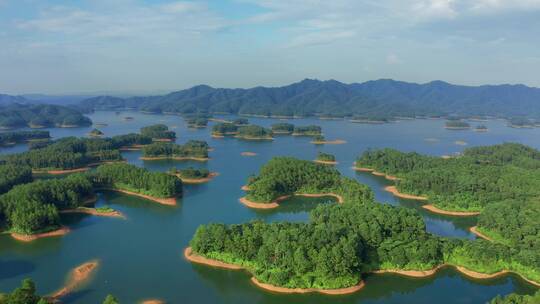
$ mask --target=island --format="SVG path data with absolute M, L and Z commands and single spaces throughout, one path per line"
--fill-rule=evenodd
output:
M 273 139 L 271 130 L 257 125 L 244 125 L 246 126 L 242 126 L 238 127 L 237 131 L 238 133 L 234 136 L 237 138 L 247 140 L 271 140 Z
M 285 135 L 289 135 L 293 133 L 294 131 L 294 125 L 289 123 L 276 123 L 278 124 L 273 124 L 271 127 L 272 132 L 274 135 L 278 135 L 282 134 Z
M 143 156 L 140 159 L 147 160 L 161 160 L 165 159 L 182 160 L 206 161 L 209 160 L 208 153 L 209 148 L 207 143 L 205 141 L 191 140 L 183 144 L 178 144 L 162 142 L 158 142 L 142 147 Z
M 508 120 L 508 126 L 514 128 L 525 128 L 527 129 L 536 127 L 535 126 L 535 122 L 525 117 L 513 117 L 509 119 Z
M 317 145 L 330 144 L 344 144 L 347 142 L 344 140 L 339 140 L 341 139 L 335 140 L 326 140 L 324 136 L 322 135 L 318 135 L 314 136 L 312 141 L 310 142 Z
M 103 132 L 95 128 L 89 132 L 88 135 L 88 136 L 93 137 L 101 137 L 105 134 Z
M 382 124 L 390 122 L 389 118 L 384 116 L 355 116 L 349 121 L 355 123 L 374 124 Z
M 195 117 L 190 117 L 186 119 L 186 122 L 189 128 L 206 128 L 208 124 L 208 119 L 209 118 L 205 117 L 193 116 Z
M 140 134 L 143 136 L 150 137 L 154 141 L 161 141 L 170 142 L 175 140 L 176 138 L 176 134 L 174 131 L 170 131 L 169 129 L 166 125 L 162 124 L 154 124 L 156 125 L 147 126 L 140 129 Z
M 452 130 L 466 130 L 471 128 L 470 124 L 464 121 L 458 120 L 448 120 L 445 125 L 445 129 Z
M 335 156 L 331 154 L 320 152 L 319 152 L 315 161 L 314 162 L 322 164 L 331 165 L 336 165 L 337 163 Z
M 30 143 L 47 141 L 50 139 L 50 135 L 49 131 L 39 130 L 33 130 L 31 131 L 18 131 L 4 132 L 0 133 L 0 146 L 7 146 L 26 142 Z
M 486 132 L 488 131 L 488 127 L 484 125 L 477 125 L 474 130 L 474 131 L 479 132 Z
M 231 122 L 237 126 L 245 126 L 249 125 L 249 120 L 246 118 L 239 118 L 235 119 Z
M 320 126 L 312 125 L 308 125 L 310 126 L 296 126 L 292 134 L 294 136 L 308 136 L 312 137 L 315 136 L 322 135 L 322 130 Z
M 220 122 L 222 123 L 215 124 L 212 128 L 212 137 L 219 138 L 220 138 L 231 135 L 237 135 L 238 133 L 238 126 L 232 123 L 228 122 Z
M 423 206 L 428 210 L 439 213 L 456 216 L 468 216 L 479 215 L 488 205 L 513 199 L 518 199 L 526 202 L 532 200 L 539 195 L 540 183 L 540 151 L 524 145 L 512 143 L 507 143 L 498 145 L 467 148 L 460 156 L 445 159 L 440 157 L 421 155 L 414 152 L 406 153 L 391 149 L 369 150 L 357 158 L 356 165 L 357 170 L 374 170 L 383 175 L 393 177 L 395 184 L 394 193 L 429 198 L 430 205 Z
M 79 111 L 73 108 L 64 106 L 47 104 L 26 104 L 12 103 L 14 104 L 5 105 L 0 107 L 0 129 L 8 129 L 28 127 L 33 128 L 60 127 L 80 127 L 89 126 L 93 123 L 89 118 L 85 116 Z
M 405 276 L 424 277 L 432 275 L 444 267 L 452 267 L 468 276 L 480 279 L 515 273 L 531 284 L 537 284 L 540 280 L 540 268 L 536 266 L 540 251 L 530 250 L 526 256 L 511 247 L 483 240 L 472 240 L 441 237 L 426 232 L 425 222 L 415 209 L 392 206 L 375 202 L 370 189 L 354 180 L 343 177 L 335 169 L 288 157 L 275 157 L 262 167 L 258 176 L 249 179 L 248 190 L 248 200 L 264 204 L 285 196 L 304 193 L 321 194 L 332 192 L 342 197 L 341 204 L 322 204 L 310 212 L 309 223 L 252 221 L 248 223 L 229 225 L 214 223 L 199 226 L 184 253 L 189 261 L 210 266 L 237 270 L 244 269 L 252 274 L 252 280 L 257 286 L 274 292 L 293 293 L 318 292 L 329 294 L 340 294 L 359 291 L 364 284 L 362 279 L 369 273 L 397 273 Z
M 168 173 L 172 175 L 176 176 L 181 179 L 184 184 L 199 184 L 208 182 L 219 174 L 216 172 L 211 172 L 207 169 L 199 169 L 191 167 L 184 169 L 178 169 L 176 167 L 169 169 Z

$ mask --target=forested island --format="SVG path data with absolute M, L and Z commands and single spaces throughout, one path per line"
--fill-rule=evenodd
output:
M 341 176 L 337 170 L 310 162 L 287 157 L 275 157 L 261 168 L 259 175 L 250 179 L 247 187 L 249 200 L 263 204 L 274 202 L 282 197 L 297 194 L 327 195 L 331 193 L 340 197 L 342 204 L 324 204 L 311 211 L 309 223 L 295 223 L 281 222 L 267 223 L 260 221 L 234 225 L 214 224 L 200 225 L 184 255 L 192 262 L 234 269 L 246 269 L 254 276 L 252 281 L 260 287 L 279 292 L 320 292 L 332 294 L 348 293 L 359 290 L 363 285 L 362 281 L 368 273 L 392 272 L 407 276 L 419 277 L 432 275 L 443 266 L 452 266 L 465 275 L 476 278 L 490 278 L 514 272 L 536 285 L 540 284 L 540 250 L 536 247 L 524 250 L 496 242 L 439 237 L 426 232 L 425 224 L 418 212 L 412 209 L 376 203 L 371 190 L 358 182 Z M 536 233 L 531 227 L 538 229 L 538 219 L 524 233 Z
M 487 132 L 488 130 L 487 126 L 483 125 L 479 125 L 475 127 L 475 131 L 478 132 Z
M 319 152 L 315 161 L 315 162 L 323 164 L 328 164 L 333 165 L 337 164 L 337 162 L 335 156 L 331 154 L 320 152 Z
M 149 137 L 153 140 L 156 141 L 174 141 L 176 138 L 176 134 L 174 131 L 170 131 L 169 129 L 166 125 L 162 124 L 154 124 L 156 125 L 147 126 L 140 129 L 140 133 L 142 136 Z
M 230 135 L 237 135 L 238 133 L 238 126 L 232 123 L 228 122 L 224 122 L 216 124 L 212 127 L 212 136 L 215 137 L 222 137 Z
M 450 120 L 445 123 L 445 128 L 451 130 L 466 130 L 471 128 L 469 127 L 471 127 L 469 123 L 459 120 Z
M 353 116 L 350 120 L 350 122 L 356 123 L 375 124 L 382 124 L 390 122 L 390 118 L 386 116 L 367 116 L 363 115 L 365 116 Z
M 39 141 L 45 141 L 50 139 L 50 135 L 49 131 L 39 130 L 34 130 L 30 131 L 14 131 L 4 132 L 0 133 L 0 146 L 4 146 L 9 145 L 26 142 Z
M 184 184 L 197 184 L 209 182 L 212 178 L 218 175 L 217 173 L 211 172 L 207 169 L 203 168 L 197 168 L 189 167 L 185 169 L 178 169 L 176 167 L 169 169 L 168 173 L 172 175 L 176 176 L 181 179 Z
M 26 104 L 11 104 L 6 106 L 0 106 L 0 129 L 7 129 L 28 127 L 33 128 L 58 127 L 75 127 L 90 126 L 92 123 L 90 119 L 85 116 L 79 111 L 65 106 L 42 104 L 38 105 Z
M 184 119 L 186 119 L 186 122 L 189 128 L 206 128 L 208 124 L 208 116 L 204 115 L 191 115 L 193 116 L 188 116 Z
M 234 136 L 241 139 L 250 140 L 269 140 L 273 139 L 271 130 L 257 125 L 246 125 L 238 127 L 236 136 Z
M 535 127 L 535 123 L 531 120 L 525 117 L 513 117 L 508 120 L 508 125 L 513 128 L 531 128 Z
M 146 160 L 153 160 L 168 159 L 183 160 L 208 161 L 208 145 L 205 141 L 191 140 L 183 144 L 178 144 L 163 142 L 157 142 L 147 145 L 142 148 L 142 155 L 141 159 Z
M 101 137 L 105 134 L 103 132 L 95 128 L 89 132 L 88 135 L 91 137 Z
M 310 125 L 308 126 L 295 126 L 292 135 L 295 136 L 317 136 L 322 135 L 322 128 L 319 126 L 314 125 Z
M 292 134 L 294 131 L 294 125 L 289 123 L 278 123 L 272 125 L 271 128 L 273 134 Z
M 526 202 L 538 197 L 540 193 L 540 151 L 520 144 L 506 143 L 498 145 L 469 148 L 464 150 L 463 155 L 447 159 L 437 157 L 421 155 L 417 153 L 405 153 L 391 149 L 371 150 L 365 152 L 356 160 L 356 167 L 374 170 L 395 178 L 396 187 L 399 192 L 419 196 L 427 197 L 432 205 L 430 211 L 453 212 L 456 216 L 461 213 L 476 214 L 482 211 L 490 204 L 510 200 Z

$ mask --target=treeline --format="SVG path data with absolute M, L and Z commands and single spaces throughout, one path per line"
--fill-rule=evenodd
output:
M 272 131 L 269 129 L 256 125 L 245 125 L 247 126 L 242 126 L 238 128 L 238 132 L 237 136 L 241 138 L 245 138 L 248 139 L 252 138 L 257 139 L 263 139 L 272 138 Z
M 156 140 L 163 139 L 168 140 L 172 140 L 176 138 L 176 134 L 174 131 L 170 131 L 166 125 L 162 124 L 154 124 L 156 125 L 147 126 L 140 129 L 140 132 L 142 136 L 150 137 L 151 138 Z
M 540 195 L 540 162 L 539 151 L 523 145 L 507 143 L 499 145 L 466 149 L 461 157 L 445 159 L 439 157 L 425 156 L 414 153 L 405 153 L 390 149 L 376 150 L 368 150 L 357 159 L 356 167 L 367 167 L 391 175 L 395 175 L 401 178 L 396 183 L 398 189 L 404 193 L 429 196 L 430 202 L 443 209 L 457 211 L 481 211 L 489 204 L 508 200 L 527 201 Z
M 219 136 L 228 135 L 233 135 L 237 134 L 238 130 L 238 126 L 232 123 L 219 123 L 212 126 L 212 134 L 215 135 Z
M 250 189 L 246 197 L 252 201 L 265 203 L 270 202 L 281 196 L 297 193 L 334 193 L 342 196 L 346 200 L 352 200 L 356 201 L 369 200 L 373 199 L 373 193 L 368 187 L 341 176 L 336 169 L 325 166 L 321 166 L 310 161 L 300 160 L 289 157 L 275 157 L 261 168 L 258 176 L 253 177 L 247 182 Z
M 50 135 L 49 131 L 39 130 L 34 130 L 30 131 L 18 131 L 4 132 L 0 133 L 0 145 L 5 145 L 15 143 L 19 143 L 34 140 L 42 140 L 49 139 Z
M 276 123 L 278 124 L 273 124 L 271 127 L 272 132 L 275 133 L 292 134 L 294 130 L 294 125 L 289 123 Z
M 176 167 L 172 168 L 168 171 L 168 172 L 173 175 L 177 175 L 181 177 L 181 178 L 192 179 L 198 179 L 207 178 L 210 174 L 209 170 L 204 168 L 196 168 L 190 167 L 183 169 L 178 169 Z
M 446 122 L 445 127 L 449 129 L 466 129 L 470 128 L 470 124 L 466 122 L 458 120 L 450 120 Z
M 304 136 L 315 136 L 320 135 L 322 134 L 322 130 L 320 126 L 314 125 L 309 125 L 307 126 L 295 126 L 293 131 L 293 135 Z
M 25 234 L 32 234 L 44 230 L 50 230 L 60 226 L 60 219 L 58 213 L 58 209 L 74 208 L 81 206 L 86 200 L 94 195 L 92 181 L 87 175 L 81 174 L 75 174 L 62 179 L 39 180 L 29 183 L 15 186 L 8 192 L 0 196 L 0 217 L 4 219 L 10 231 Z
M 97 168 L 95 173 L 91 173 L 92 179 L 96 188 L 111 188 L 129 191 L 142 194 L 160 198 L 166 198 L 180 196 L 182 193 L 182 182 L 174 176 L 161 172 L 151 172 L 145 169 L 132 165 L 121 163 L 111 164 L 102 165 Z
M 335 156 L 331 154 L 320 152 L 319 152 L 317 156 L 316 160 L 323 161 L 331 162 L 335 162 L 336 160 Z
M 536 304 L 540 303 L 540 291 L 538 291 L 535 294 L 531 295 L 520 295 L 513 293 L 508 295 L 504 297 L 498 296 L 493 299 L 488 303 L 491 304 Z
M 2 165 L 0 166 L 0 194 L 6 193 L 13 187 L 20 184 L 27 183 L 33 181 L 31 168 L 27 166 Z
M 63 106 L 46 104 L 36 105 L 10 104 L 12 105 L 0 107 L 0 128 L 42 127 L 64 127 L 87 126 L 91 125 L 91 120 L 83 115 L 77 110 Z
M 165 157 L 180 158 L 184 157 L 203 158 L 208 158 L 208 144 L 204 141 L 195 140 L 191 140 L 182 145 L 171 143 L 165 143 L 159 142 L 148 145 L 143 147 L 142 151 L 143 153 L 143 157 Z

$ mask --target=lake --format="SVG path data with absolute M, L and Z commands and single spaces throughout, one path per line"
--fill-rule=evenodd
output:
M 178 133 L 178 144 L 191 139 L 206 140 L 214 150 L 210 154 L 211 159 L 206 163 L 187 161 L 141 161 L 139 151 L 123 152 L 124 157 L 131 163 L 156 171 L 164 171 L 172 167 L 204 167 L 221 174 L 205 185 L 184 185 L 184 195 L 176 207 L 164 206 L 134 197 L 113 193 L 99 193 L 98 206 L 109 205 L 125 214 L 127 219 L 107 218 L 84 215 L 69 215 L 64 218 L 73 232 L 61 238 L 41 239 L 31 243 L 20 243 L 5 235 L 0 235 L 0 290 L 7 291 L 17 287 L 23 278 L 30 277 L 36 282 L 40 294 L 48 294 L 63 286 L 67 274 L 72 268 L 89 260 L 100 259 L 100 265 L 94 277 L 88 284 L 66 298 L 64 303 L 100 303 L 108 293 L 114 294 L 123 303 L 136 303 L 144 299 L 157 298 L 173 303 L 329 303 L 484 303 L 498 294 L 519 293 L 533 293 L 536 289 L 513 275 L 490 280 L 475 280 L 467 278 L 452 269 L 443 269 L 435 276 L 423 279 L 413 279 L 390 274 L 368 276 L 365 289 L 351 295 L 341 296 L 326 296 L 314 294 L 288 295 L 270 293 L 253 286 L 246 272 L 215 269 L 187 262 L 182 254 L 198 225 L 213 222 L 240 223 L 258 219 L 266 221 L 308 221 L 310 209 L 320 203 L 333 203 L 325 199 L 292 198 L 275 210 L 252 210 L 239 203 L 238 199 L 245 194 L 241 189 L 249 176 L 258 172 L 259 168 L 274 156 L 290 156 L 310 160 L 314 160 L 319 150 L 334 154 L 339 162 L 337 166 L 341 173 L 368 185 L 374 190 L 377 201 L 416 209 L 423 217 L 429 232 L 439 235 L 460 238 L 476 238 L 467 230 L 477 222 L 475 218 L 459 218 L 433 214 L 421 208 L 419 202 L 395 198 L 382 188 L 392 183 L 383 178 L 351 170 L 355 158 L 366 149 L 387 147 L 439 156 L 458 153 L 467 147 L 517 141 L 540 149 L 540 129 L 513 129 L 506 126 L 504 121 L 494 120 L 480 123 L 488 126 L 489 132 L 479 133 L 472 130 L 452 131 L 444 129 L 444 120 L 413 120 L 379 125 L 357 124 L 341 120 L 293 119 L 288 121 L 297 125 L 317 124 L 321 126 L 327 140 L 344 139 L 347 144 L 314 146 L 307 137 L 277 136 L 274 141 L 245 141 L 232 138 L 216 139 L 210 137 L 210 127 L 203 129 L 188 129 L 182 118 L 177 116 L 143 114 L 135 112 L 97 112 L 89 116 L 96 123 L 108 123 L 106 127 L 98 127 L 108 136 L 137 132 L 143 126 L 162 122 Z M 69 136 L 85 136 L 93 127 L 66 129 L 49 129 L 54 138 Z M 276 119 L 250 118 L 251 123 L 267 126 L 280 121 Z M 25 144 L 0 149 L 0 153 L 16 153 L 27 149 Z M 241 151 L 258 153 L 252 157 L 241 156 Z M 133 116 L 133 121 L 123 121 L 124 116 Z

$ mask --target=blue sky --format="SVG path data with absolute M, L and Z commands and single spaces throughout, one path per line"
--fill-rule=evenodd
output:
M 181 89 L 202 83 L 220 87 L 278 86 L 306 78 L 335 79 L 350 83 L 382 78 L 390 78 L 414 82 L 426 82 L 437 79 L 467 85 L 510 83 L 519 83 L 540 87 L 540 0 L 243 0 L 172 1 L 114 0 L 47 1 L 43 0 L 0 0 L 0 92 L 13 94 L 30 93 L 79 93 L 83 92 L 156 93 Z

